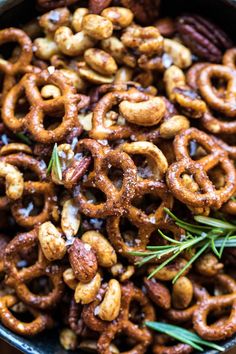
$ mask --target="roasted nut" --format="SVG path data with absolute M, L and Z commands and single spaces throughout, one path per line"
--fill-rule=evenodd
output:
M 44 38 L 39 38 L 35 39 L 33 49 L 36 56 L 37 57 L 40 59 L 45 60 L 50 60 L 50 58 L 54 55 L 59 53 L 59 49 L 57 43 L 52 39 L 48 37 Z
M 134 273 L 135 272 L 135 268 L 133 265 L 129 265 L 126 267 L 120 263 L 116 263 L 116 264 L 112 266 L 110 270 L 113 276 L 115 277 L 119 277 L 120 282 L 124 282 L 130 279 Z
M 174 65 L 178 66 L 180 68 L 185 68 L 189 67 L 192 63 L 192 56 L 190 50 L 180 43 L 174 40 L 168 39 L 164 39 L 164 52 L 168 54 L 172 59 Z
M 79 282 L 75 289 L 74 298 L 76 302 L 77 303 L 81 303 L 82 305 L 92 303 L 90 302 L 94 301 L 100 288 L 101 284 L 101 277 L 99 273 L 97 273 L 93 279 L 90 282 L 86 283 Z
M 49 221 L 48 221 L 39 226 L 38 235 L 39 242 L 43 252 L 46 258 L 50 261 L 58 260 L 63 258 L 66 252 L 66 245 L 64 240 L 63 239 L 61 234 L 53 224 Z
M 131 81 L 132 79 L 133 74 L 133 70 L 131 68 L 123 66 L 124 67 L 121 67 L 117 70 L 114 81 L 114 84 L 126 83 L 127 81 Z
M 175 93 L 174 89 L 177 87 L 183 87 L 186 85 L 185 76 L 182 70 L 176 66 L 173 65 L 167 69 L 164 74 L 164 81 L 168 97 L 172 100 L 176 99 L 175 98 Z
M 96 40 L 102 40 L 111 37 L 113 30 L 113 26 L 111 21 L 101 16 L 93 14 L 85 15 L 82 21 L 82 28 L 85 33 L 89 36 Z
M 178 309 L 183 309 L 188 307 L 192 300 L 193 294 L 193 288 L 192 283 L 188 278 L 183 276 L 183 277 L 178 278 L 174 285 L 173 284 L 172 297 L 172 302 L 174 307 Z
M 101 45 L 102 49 L 109 53 L 115 60 L 116 62 L 121 64 L 122 63 L 126 65 L 131 67 L 135 67 L 136 65 L 136 60 L 135 56 L 129 53 L 128 52 L 124 45 L 117 37 L 113 36 L 109 38 L 101 41 Z
M 77 32 L 79 33 L 74 34 L 70 28 L 65 26 L 61 26 L 56 32 L 54 38 L 61 52 L 69 56 L 77 56 L 83 54 L 84 51 L 94 45 L 94 40 L 83 31 Z
M 52 98 L 56 98 L 61 96 L 61 92 L 59 88 L 57 86 L 48 84 L 48 85 L 43 86 L 41 90 L 41 96 L 46 99 Z
M 28 145 L 21 143 L 9 143 L 9 144 L 2 146 L 0 150 L 0 156 L 9 155 L 15 153 L 19 153 L 21 152 L 32 155 L 32 149 Z
M 187 265 L 187 260 L 183 258 L 178 258 L 172 263 L 164 267 L 156 273 L 155 273 L 153 277 L 156 279 L 163 281 L 169 281 L 173 279 L 178 273 L 181 270 Z M 148 272 L 149 274 L 155 270 L 155 268 L 151 266 L 148 270 Z M 189 272 L 190 268 L 191 267 L 188 267 L 183 274 L 183 276 L 187 274 Z
M 211 277 L 214 276 L 219 273 L 219 271 L 225 266 L 221 263 L 219 263 L 218 259 L 212 254 L 211 253 L 207 253 L 199 258 L 195 263 L 195 268 L 198 273 L 207 277 Z
M 79 121 L 82 126 L 84 130 L 89 131 L 92 129 L 92 116 L 93 116 L 92 112 L 88 113 L 80 113 L 78 116 Z
M 41 16 L 40 16 L 39 20 L 39 24 L 43 29 L 46 34 L 50 34 L 53 35 L 53 34 L 59 27 L 64 25 L 65 26 L 69 25 L 70 21 L 70 11 L 65 7 L 61 8 L 58 8 L 48 12 Z
M 160 125 L 160 136 L 163 138 L 168 139 L 173 138 L 183 130 L 187 129 L 190 127 L 190 123 L 186 116 L 179 115 L 175 115 L 173 116 L 164 122 Z
M 76 206 L 73 200 L 74 199 L 68 199 L 63 205 L 63 206 L 61 217 L 61 227 L 64 233 L 68 238 L 72 237 L 76 235 L 79 229 L 81 220 L 80 214 L 78 213 L 79 209 L 77 205 Z
M 60 162 L 60 164 L 62 172 L 63 173 L 70 164 L 72 161 L 74 157 L 74 153 L 72 149 L 70 144 L 61 144 L 57 147 L 57 151 Z M 57 184 L 63 184 L 63 182 L 62 180 L 58 178 L 58 176 L 52 168 L 51 174 L 52 180 L 52 181 Z
M 114 249 L 104 236 L 100 233 L 96 231 L 88 231 L 82 235 L 82 241 L 90 245 L 93 249 L 95 251 L 98 263 L 101 267 L 112 267 L 117 262 L 117 258 L 116 253 Z
M 70 268 L 66 269 L 63 273 L 63 279 L 67 286 L 68 286 L 73 290 L 75 290 L 77 286 L 78 282 L 78 280 L 76 279 L 74 274 L 72 268 Z
M 84 80 L 80 77 L 76 71 L 68 69 L 59 69 L 59 72 L 63 74 L 66 78 L 79 92 L 83 92 L 85 90 L 86 86 L 86 84 Z
M 70 329 L 68 328 L 64 328 L 60 333 L 59 337 L 60 343 L 65 350 L 75 350 L 77 346 L 77 337 L 75 333 Z
M 107 321 L 112 321 L 117 318 L 119 314 L 121 303 L 121 289 L 120 285 L 118 281 L 114 279 L 111 279 L 108 284 L 108 288 L 107 289 L 103 300 L 99 307 L 99 310 L 98 315 L 102 320 Z
M 95 48 L 91 48 L 87 50 L 86 50 L 84 54 L 84 58 L 87 64 L 94 70 L 99 73 L 103 75 L 110 75 L 115 74 L 118 68 L 116 63 L 112 56 L 105 52 L 105 51 Z
M 10 164 L 0 161 L 0 177 L 5 178 L 6 192 L 7 197 L 8 197 L 13 200 L 17 200 L 18 199 L 22 196 L 24 188 L 24 181 L 22 175 L 18 169 L 18 168 Z
M 82 29 L 82 25 L 83 17 L 89 13 L 89 10 L 86 8 L 77 8 L 73 14 L 71 23 L 73 28 L 75 31 L 76 32 L 80 32 Z
M 150 298 L 155 304 L 166 310 L 170 308 L 171 306 L 171 298 L 170 293 L 167 287 L 154 279 L 149 280 L 145 278 L 144 283 L 145 287 Z
M 140 23 L 144 24 L 151 23 L 158 17 L 159 13 L 160 4 L 160 0 L 144 0 L 140 1 L 132 0 L 121 0 L 122 5 L 130 9 L 134 15 L 136 20 Z
M 76 238 L 73 243 L 71 247 L 68 250 L 69 256 L 69 260 L 72 268 L 75 275 L 78 280 L 84 283 L 88 283 L 89 282 L 93 279 L 97 272 L 97 261 L 96 256 L 90 245 L 83 242 L 80 239 Z
M 114 79 L 114 77 L 112 76 L 106 76 L 102 75 L 91 69 L 86 65 L 80 68 L 79 69 L 79 73 L 82 78 L 82 79 L 87 80 L 95 84 L 101 84 L 112 83 Z
M 127 101 L 122 101 L 119 106 L 119 110 L 122 115 L 128 122 L 139 125 L 145 126 L 149 126 L 156 125 L 163 117 L 165 113 L 166 109 L 165 103 L 163 99 L 158 97 L 151 97 L 148 101 L 136 103 L 131 102 Z
M 176 27 L 175 22 L 172 18 L 168 17 L 166 17 L 164 18 L 158 19 L 154 24 L 154 25 L 159 31 L 162 36 L 167 37 L 172 37 L 176 31 Z
M 133 13 L 129 9 L 122 7 L 108 7 L 102 11 L 101 16 L 102 16 L 108 19 L 112 22 L 113 26 L 114 29 L 117 30 L 124 28 L 128 26 L 132 23 L 133 19 Z

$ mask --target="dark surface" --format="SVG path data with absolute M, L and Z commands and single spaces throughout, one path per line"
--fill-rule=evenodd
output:
M 217 22 L 225 30 L 230 34 L 232 39 L 236 42 L 236 0 L 162 0 L 162 14 L 174 15 L 186 12 L 193 12 L 205 15 Z M 15 347 L 19 349 L 24 353 L 31 354 L 67 354 L 67 352 L 60 347 L 58 339 L 58 331 L 48 331 L 44 334 L 33 338 L 24 338 L 12 333 L 11 331 L 0 325 L 0 337 Z M 0 28 L 21 24 L 35 15 L 34 4 L 34 0 L 0 0 Z M 226 350 L 230 348 L 232 349 L 227 354 L 236 354 L 236 337 L 229 340 L 224 343 Z M 0 354 L 8 354 L 7 349 L 0 342 Z M 215 354 L 218 352 L 213 350 L 214 351 L 205 351 L 204 354 Z M 78 349 L 75 353 L 79 353 Z M 13 354 L 18 352 L 11 352 Z

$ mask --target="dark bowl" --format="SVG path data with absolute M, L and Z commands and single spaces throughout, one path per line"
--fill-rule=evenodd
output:
M 221 26 L 230 36 L 236 43 L 236 0 L 162 0 L 162 7 L 161 11 L 163 15 L 177 15 L 184 12 L 192 12 L 205 15 L 213 20 Z M 58 330 L 56 329 L 48 331 L 47 332 L 32 338 L 25 338 L 15 334 L 0 324 L 0 337 L 11 345 L 17 348 L 24 353 L 29 354 L 68 354 L 69 352 L 61 348 L 58 338 Z M 35 1 L 31 0 L 0 0 L 0 28 L 22 24 L 37 14 L 35 10 Z M 236 335 L 234 337 L 220 344 L 225 347 L 225 354 L 229 349 L 231 354 L 236 354 Z M 219 352 L 213 350 L 207 351 L 206 349 L 205 354 L 215 354 Z M 77 350 L 76 353 L 82 353 L 82 351 Z

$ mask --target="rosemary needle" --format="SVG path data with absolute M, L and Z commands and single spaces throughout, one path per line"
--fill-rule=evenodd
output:
M 62 181 L 62 172 L 60 160 L 58 154 L 57 144 L 55 144 L 52 153 L 51 158 L 48 165 L 47 170 L 47 174 L 49 174 L 52 170 L 60 181 L 61 179 Z

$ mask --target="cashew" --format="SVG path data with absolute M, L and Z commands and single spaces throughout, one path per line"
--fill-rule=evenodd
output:
M 185 130 L 189 128 L 190 127 L 190 123 L 188 119 L 185 116 L 181 115 L 176 115 L 174 116 L 173 116 L 166 121 L 161 124 L 160 127 L 160 136 L 163 138 L 168 139 L 173 138 L 183 130 Z
M 66 269 L 63 273 L 63 279 L 67 286 L 71 288 L 73 290 L 75 290 L 78 284 L 78 280 L 76 279 L 73 271 L 72 268 L 70 268 Z
M 177 280 L 173 286 L 172 297 L 172 302 L 175 308 L 179 309 L 183 309 L 188 307 L 192 300 L 193 294 L 193 287 L 191 282 L 187 277 L 183 276 L 178 279 Z
M 86 34 L 94 39 L 99 40 L 107 39 L 107 38 L 111 37 L 113 30 L 113 26 L 111 21 L 101 16 L 94 14 L 91 14 L 84 16 L 82 22 L 82 28 L 83 30 Z
M 72 30 L 68 27 L 62 26 L 56 31 L 54 39 L 62 53 L 63 53 L 69 56 L 77 56 L 83 54 L 84 51 L 94 45 L 94 40 L 90 37 L 83 31 L 81 31 L 75 34 L 73 34 Z
M 76 204 L 75 206 L 73 199 L 68 199 L 63 205 L 62 213 L 61 218 L 61 227 L 63 231 L 67 237 L 75 236 L 79 230 L 81 219 L 79 212 L 78 214 L 79 208 Z
M 5 178 L 6 182 L 5 181 L 6 187 L 6 194 L 10 199 L 15 200 L 19 199 L 22 196 L 24 188 L 24 181 L 22 175 L 18 169 L 18 168 L 10 164 L 0 161 L 0 177 Z
M 71 84 L 73 86 L 80 92 L 84 91 L 86 87 L 86 84 L 84 80 L 80 77 L 76 71 L 68 69 L 59 69 L 59 72 L 61 72 Z
M 112 321 L 118 317 L 120 309 L 121 303 L 121 288 L 119 282 L 115 279 L 111 279 L 108 284 L 108 288 L 107 289 L 103 300 L 99 307 L 99 309 L 98 316 L 103 320 L 108 321 Z
M 32 154 L 32 150 L 28 145 L 21 143 L 9 143 L 9 144 L 2 146 L 0 150 L 0 156 L 8 155 L 10 154 L 22 152 L 28 154 Z
M 43 86 L 41 90 L 41 96 L 46 99 L 51 98 L 56 98 L 61 96 L 61 92 L 59 88 L 58 87 L 54 85 L 49 84 L 44 86 Z
M 110 54 L 109 54 L 102 50 L 95 48 L 91 48 L 87 50 L 86 50 L 84 54 L 84 58 L 87 64 L 94 70 L 99 73 L 103 75 L 110 75 L 114 74 L 117 70 L 117 65 L 115 61 Z
M 127 8 L 116 6 L 118 7 L 109 7 L 103 10 L 101 14 L 101 16 L 102 16 L 108 19 L 112 22 L 114 30 L 115 29 L 120 29 L 124 28 L 128 26 L 132 23 L 134 15 L 133 14 L 131 10 Z
M 78 8 L 73 14 L 71 23 L 73 28 L 75 31 L 76 32 L 80 32 L 82 29 L 82 25 L 83 17 L 89 13 L 89 10 L 86 8 Z
M 84 130 L 89 131 L 92 129 L 92 121 L 93 113 L 91 112 L 87 113 L 80 113 L 78 116 L 79 121 L 82 126 Z
M 192 58 L 190 50 L 180 43 L 174 40 L 169 39 L 165 38 L 164 41 L 164 52 L 165 52 L 172 58 L 173 62 L 173 64 L 182 69 L 189 67 L 192 63 Z
M 66 328 L 60 332 L 59 338 L 60 342 L 60 343 L 65 350 L 75 350 L 77 346 L 77 337 L 76 333 L 71 330 L 72 329 Z
M 39 20 L 39 24 L 43 29 L 45 33 L 49 34 L 53 34 L 60 26 L 65 25 L 65 26 L 69 25 L 70 21 L 70 11 L 65 7 L 61 8 L 58 8 L 48 12 L 41 16 L 40 16 Z
M 167 69 L 164 74 L 164 82 L 165 84 L 168 97 L 172 100 L 174 100 L 175 96 L 174 88 L 178 87 L 185 86 L 186 82 L 185 80 L 185 76 L 182 70 L 176 66 L 173 65 Z
M 114 81 L 115 84 L 124 83 L 128 82 L 126 81 L 131 81 L 132 79 L 133 74 L 133 70 L 131 68 L 123 66 L 124 67 L 120 67 L 116 73 Z
M 146 156 L 151 169 L 155 180 L 159 180 L 162 179 L 168 167 L 168 163 L 166 159 L 166 158 L 162 152 L 157 146 L 152 143 L 144 141 L 138 141 L 140 142 L 126 143 L 120 146 L 121 150 L 131 155 L 134 154 L 138 154 Z
M 105 76 L 98 73 L 88 67 L 84 66 L 84 67 L 79 68 L 79 73 L 82 78 L 91 82 L 95 84 L 99 84 L 112 83 L 114 79 L 114 77 L 112 76 Z
M 123 63 L 124 61 L 124 57 L 126 54 L 126 49 L 124 45 L 117 37 L 113 36 L 112 36 L 109 38 L 101 41 L 101 46 L 103 50 L 107 52 L 119 63 Z
M 66 252 L 66 245 L 64 240 L 63 239 L 61 234 L 53 224 L 49 221 L 40 225 L 38 232 L 38 237 L 40 245 L 44 254 L 46 258 L 50 261 L 58 260 L 63 258 Z
M 47 37 L 45 38 L 38 38 L 34 40 L 34 47 L 33 47 L 35 55 L 40 59 L 45 60 L 50 60 L 50 58 L 54 55 L 59 53 L 59 49 L 58 46 L 55 41 Z
M 94 250 L 95 251 L 98 262 L 98 264 L 102 267 L 112 267 L 117 262 L 117 258 L 116 253 L 114 249 L 104 236 L 100 233 L 96 231 L 88 231 L 83 234 L 81 240 L 90 245 Z
M 119 106 L 120 112 L 128 122 L 139 125 L 146 126 L 152 126 L 157 124 L 163 117 L 165 113 L 166 109 L 165 105 L 164 100 L 158 97 L 150 97 L 149 101 L 140 102 L 136 103 L 127 101 L 122 101 Z
M 101 286 L 101 277 L 99 273 L 96 273 L 96 274 L 92 280 L 90 282 L 86 283 L 79 282 L 75 289 L 74 298 L 77 304 L 81 302 L 83 305 L 86 304 L 91 303 L 95 298 Z

